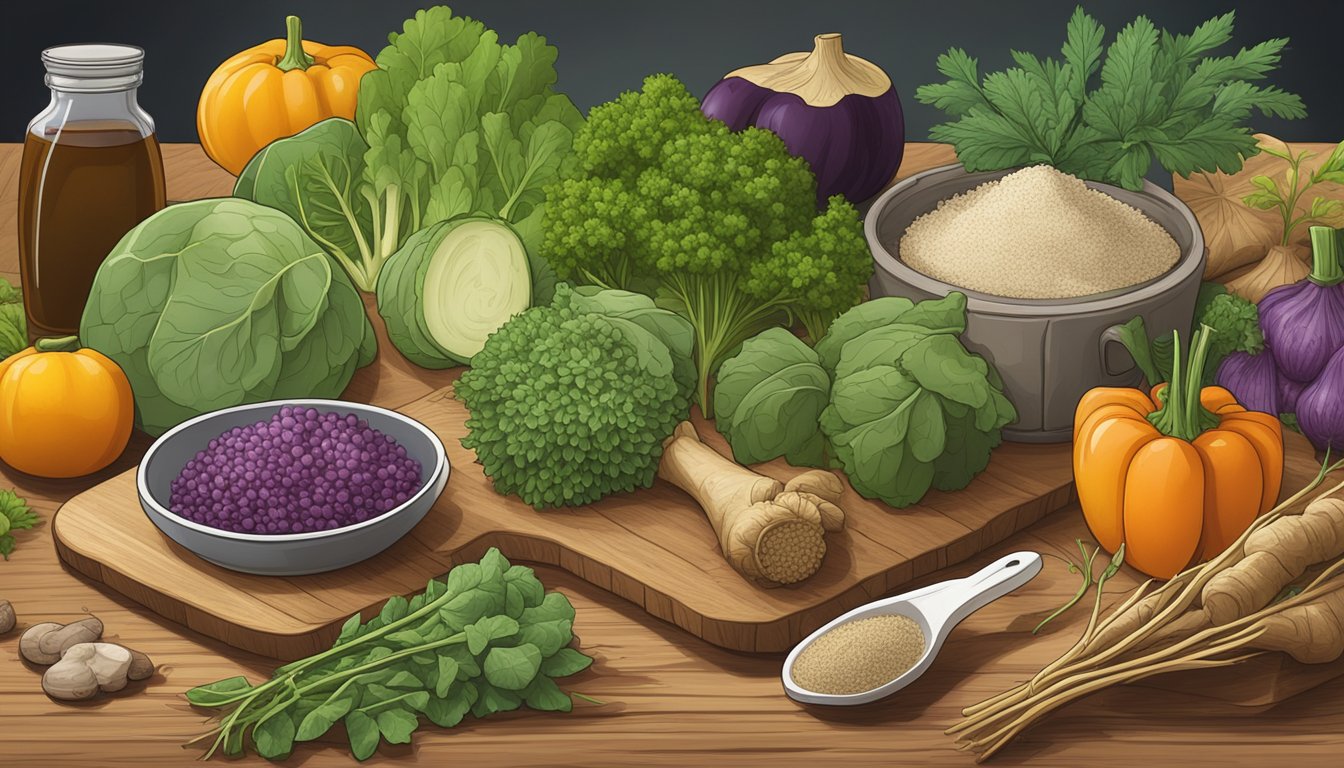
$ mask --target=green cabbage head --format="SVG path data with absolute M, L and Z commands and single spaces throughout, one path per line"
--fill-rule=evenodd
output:
M 154 436 L 197 414 L 241 404 L 284 398 L 330 398 L 341 394 L 357 368 L 373 361 L 377 346 L 361 298 L 342 269 L 292 219 L 274 209 L 241 199 L 219 198 L 172 205 L 144 220 L 115 246 L 97 272 L 80 325 L 81 341 L 117 362 L 128 377 L 135 397 L 137 426 Z

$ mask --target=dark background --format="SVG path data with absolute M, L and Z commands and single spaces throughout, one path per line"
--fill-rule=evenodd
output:
M 520 0 L 462 0 L 449 3 L 456 13 L 477 17 L 507 40 L 534 29 L 559 48 L 560 87 L 583 111 L 639 84 L 645 74 L 674 71 L 700 96 L 726 72 L 792 51 L 810 49 L 813 35 L 834 30 L 844 35 L 846 49 L 883 67 L 891 75 L 906 111 L 909 138 L 921 141 L 941 113 L 913 101 L 914 88 L 937 78 L 935 56 L 954 44 L 980 58 L 982 72 L 1010 65 L 1009 46 L 1057 57 L 1075 0 L 869 0 L 784 0 L 777 2 L 710 0 L 524 2 Z M 208 0 L 53 0 L 4 3 L 5 44 L 0 46 L 0 71 L 6 71 L 7 93 L 0 108 L 0 141 L 21 141 L 27 123 L 48 101 L 40 58 L 42 48 L 62 43 L 115 42 L 136 44 L 146 49 L 146 77 L 139 103 L 156 119 L 161 141 L 196 141 L 194 111 L 201 86 L 218 63 L 239 50 L 283 34 L 286 13 L 301 15 L 306 38 L 329 44 L 352 44 L 376 56 L 389 33 L 431 0 Z M 1106 27 L 1108 43 L 1118 29 L 1141 12 L 1172 32 L 1186 33 L 1206 18 L 1235 9 L 1237 44 L 1250 44 L 1281 35 L 1292 39 L 1272 82 L 1303 97 L 1310 115 L 1303 121 L 1280 121 L 1254 116 L 1253 128 L 1290 140 L 1337 141 L 1344 137 L 1344 2 L 1328 0 L 1185 0 L 1082 3 Z

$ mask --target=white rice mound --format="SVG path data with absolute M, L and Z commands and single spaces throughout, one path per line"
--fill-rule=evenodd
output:
M 1099 191 L 1089 189 L 1082 180 L 1045 165 L 1031 166 L 941 202 L 936 209 L 914 220 L 900 240 L 900 259 L 917 271 L 947 283 L 991 295 L 1028 299 L 1052 299 L 1081 297 L 1136 285 L 1157 277 L 1176 265 L 1181 251 L 1171 235 L 1137 209 Z

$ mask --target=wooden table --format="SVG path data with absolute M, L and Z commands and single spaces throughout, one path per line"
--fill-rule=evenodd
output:
M 1033 639 L 1027 631 L 1075 591 L 1077 582 L 1059 559 L 1047 556 L 1045 570 L 1026 588 L 973 615 L 952 635 L 935 667 L 916 686 L 885 702 L 852 710 L 804 708 L 783 696 L 778 679 L 781 657 L 739 654 L 718 649 L 645 614 L 613 595 L 554 569 L 538 569 L 546 585 L 567 592 L 577 609 L 576 633 L 596 664 L 566 686 L 608 703 L 599 707 L 579 702 L 571 716 L 514 713 L 444 731 L 426 726 L 411 745 L 381 749 L 369 764 L 541 766 L 664 766 L 971 765 L 941 731 L 955 721 L 961 708 L 1025 678 L 1070 645 L 1087 617 L 1078 608 Z M 20 533 L 20 545 L 8 562 L 0 561 L 0 596 L 13 601 L 22 626 L 43 620 L 69 621 L 92 611 L 106 623 L 108 638 L 146 652 L 159 664 L 159 675 L 118 695 L 79 706 L 55 704 L 40 691 L 38 674 L 18 659 L 17 631 L 0 639 L 0 764 L 27 767 L 184 765 L 200 754 L 179 745 L 202 730 L 201 715 L 187 706 L 180 693 L 195 685 L 234 675 L 266 677 L 275 662 L 237 651 L 168 622 L 64 570 L 55 557 L 49 520 L 63 501 L 134 463 L 149 441 L 138 435 L 121 461 L 98 476 L 63 482 L 37 480 L 0 466 L 3 487 L 15 487 L 45 519 L 35 531 Z M 1134 688 L 1106 693 L 1077 704 L 1028 733 L 994 762 L 1001 765 L 1078 766 L 1082 765 L 1219 766 L 1288 763 L 1297 768 L 1338 765 L 1344 742 L 1344 684 L 1336 682 L 1262 712 L 1188 695 Z M 358 374 L 346 396 L 391 407 L 410 401 L 446 383 L 449 377 L 385 359 Z M 964 574 L 1007 552 L 1026 548 L 1067 557 L 1076 555 L 1074 538 L 1090 538 L 1075 507 L 1056 514 L 969 562 L 923 582 Z M 231 180 L 192 144 L 164 147 L 171 200 L 228 194 Z M 0 145 L 0 271 L 13 279 L 17 270 L 16 207 L 19 146 Z M 320 742 L 300 746 L 287 763 L 306 767 L 355 764 L 344 745 Z M 904 173 L 947 162 L 947 148 L 916 144 L 908 149 Z M 1138 583 L 1128 570 L 1115 578 L 1116 594 Z

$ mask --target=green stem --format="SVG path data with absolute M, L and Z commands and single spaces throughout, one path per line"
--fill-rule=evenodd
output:
M 286 48 L 283 56 L 276 62 L 275 66 L 282 71 L 299 70 L 305 70 L 314 63 L 314 59 L 304 52 L 302 44 L 302 31 L 299 17 L 291 15 L 286 17 Z
M 1305 190 L 1299 188 L 1300 177 L 1299 170 L 1300 164 L 1305 158 L 1305 152 L 1289 160 L 1290 170 L 1290 186 L 1288 198 L 1281 207 L 1281 212 L 1284 223 L 1284 229 L 1280 244 L 1284 246 L 1290 245 L 1291 233 L 1297 224 L 1291 220 L 1299 198 Z
M 1337 230 L 1323 226 L 1312 226 L 1310 231 L 1313 255 L 1313 268 L 1308 278 L 1317 285 L 1330 286 L 1344 282 L 1344 271 L 1341 267 L 1338 253 L 1340 236 L 1344 230 Z
M 1218 418 L 1202 406 L 1200 401 L 1202 374 L 1207 358 L 1212 328 L 1202 323 L 1193 340 L 1193 348 L 1183 366 L 1181 362 L 1181 349 L 1179 333 L 1173 330 L 1174 348 L 1174 362 L 1171 381 L 1159 397 L 1160 408 L 1148 416 L 1149 420 L 1162 434 L 1188 441 L 1194 440 L 1198 435 L 1217 424 Z
M 38 352 L 70 352 L 77 351 L 80 347 L 78 336 L 73 336 L 53 337 L 49 337 L 38 339 L 34 345 Z

